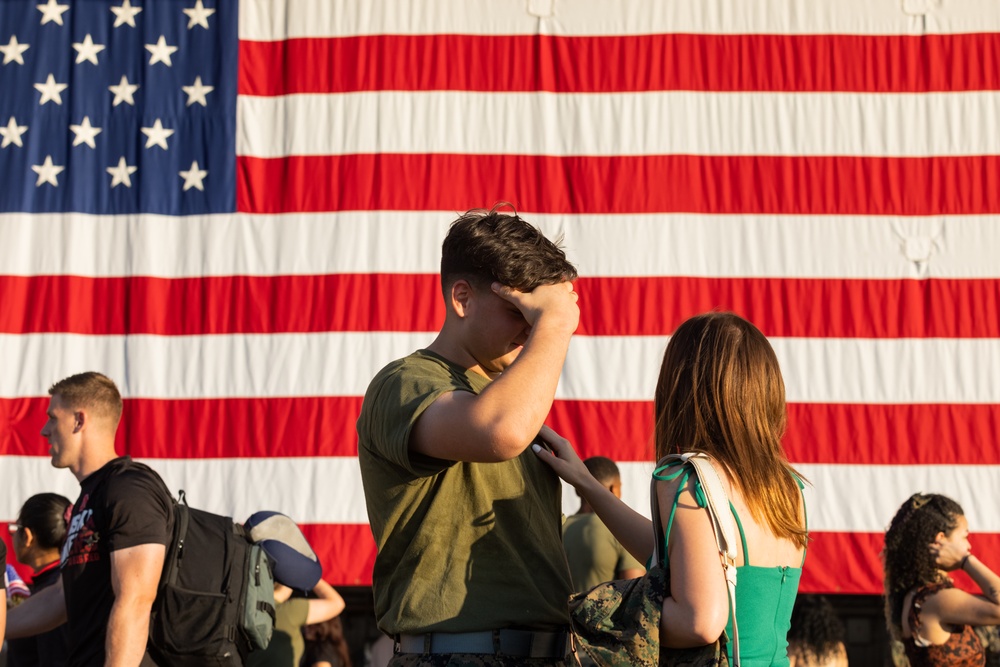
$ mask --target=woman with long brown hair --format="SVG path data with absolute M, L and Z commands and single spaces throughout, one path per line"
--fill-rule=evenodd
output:
M 788 462 L 780 444 L 786 422 L 784 386 L 776 356 L 766 338 L 753 324 L 734 314 L 712 312 L 689 319 L 680 326 L 668 342 L 654 398 L 656 458 L 674 453 L 701 452 L 709 455 L 730 500 L 741 538 L 737 558 L 738 584 L 736 591 L 741 660 L 745 667 L 788 665 L 786 636 L 804 560 L 807 534 L 799 477 Z M 667 647 L 684 648 L 713 643 L 730 624 L 728 593 L 713 529 L 696 480 L 685 463 L 656 468 L 656 497 L 664 523 L 666 560 L 669 567 L 670 593 L 663 605 L 659 639 Z M 543 433 L 555 456 L 536 446 L 535 452 L 587 500 L 618 539 L 639 561 L 648 561 L 654 546 L 650 521 L 627 506 L 591 477 L 568 441 L 546 428 Z
M 902 642 L 911 667 L 979 667 L 985 664 L 984 651 L 973 626 L 1000 624 L 1000 576 L 971 553 L 968 524 L 961 505 L 942 494 L 913 494 L 899 509 L 886 532 L 883 554 L 886 621 L 892 636 Z M 980 589 L 982 595 L 973 595 L 955 588 L 948 572 L 964 570 Z

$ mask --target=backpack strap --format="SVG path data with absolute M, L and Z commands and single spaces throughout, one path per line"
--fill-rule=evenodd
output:
M 673 454 L 663 458 L 657 465 L 657 469 L 673 460 L 691 464 L 695 471 L 703 489 L 706 501 L 706 505 L 714 531 L 727 584 L 732 625 L 733 663 L 734 667 L 740 665 L 738 631 L 736 615 L 736 587 L 737 579 L 736 556 L 736 531 L 732 515 L 729 510 L 730 504 L 723 484 L 708 455 L 700 452 L 690 452 L 683 454 Z M 660 551 L 663 532 L 655 489 L 656 478 L 651 481 L 651 509 L 653 525 L 656 537 L 654 541 L 654 563 L 662 563 L 662 555 Z

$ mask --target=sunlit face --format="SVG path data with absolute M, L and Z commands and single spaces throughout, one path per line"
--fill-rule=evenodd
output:
M 56 468 L 70 468 L 79 461 L 82 446 L 76 413 L 65 404 L 58 394 L 51 397 L 47 414 L 48 418 L 41 431 L 41 435 L 48 441 L 50 448 L 51 464 Z
M 474 289 L 474 295 L 467 313 L 467 338 L 469 351 L 483 371 L 490 375 L 498 374 L 511 365 L 519 354 L 530 333 L 530 327 L 520 311 L 514 304 L 493 293 L 490 289 Z
M 955 544 L 961 547 L 960 551 L 966 553 L 971 552 L 971 545 L 969 539 L 970 533 L 967 518 L 963 515 L 957 517 L 957 526 L 945 536 L 943 541 Z

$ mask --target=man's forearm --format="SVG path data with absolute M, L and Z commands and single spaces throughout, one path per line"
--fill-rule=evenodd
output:
M 139 665 L 145 652 L 148 638 L 151 603 L 142 601 L 117 598 L 112 607 L 109 619 L 106 638 L 106 667 L 135 667 Z

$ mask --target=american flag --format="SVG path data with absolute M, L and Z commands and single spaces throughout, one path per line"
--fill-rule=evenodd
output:
M 989 0 L 713 0 L 706 2 L 513 0 L 177 0 L 10 0 L 0 3 L 0 451 L 0 518 L 12 519 L 27 495 L 48 489 L 76 497 L 75 479 L 50 467 L 40 435 L 49 383 L 75 372 L 100 369 L 117 381 L 127 400 L 118 451 L 147 460 L 198 507 L 243 518 L 256 509 L 280 510 L 302 523 L 334 585 L 368 584 L 375 552 L 362 498 L 354 424 L 367 383 L 383 364 L 429 343 L 444 317 L 437 275 L 441 238 L 457 212 L 506 200 L 551 236 L 561 235 L 580 272 L 581 317 L 549 422 L 588 455 L 604 454 L 622 463 L 626 502 L 643 511 L 651 472 L 652 393 L 667 336 L 685 317 L 717 307 L 742 313 L 768 334 L 782 364 L 790 407 L 786 452 L 806 478 L 812 541 L 801 588 L 806 591 L 872 593 L 881 591 L 880 535 L 899 504 L 916 490 L 947 493 L 965 505 L 979 553 L 1000 553 L 1000 7 Z M 576 511 L 572 491 L 563 494 L 566 511 Z

